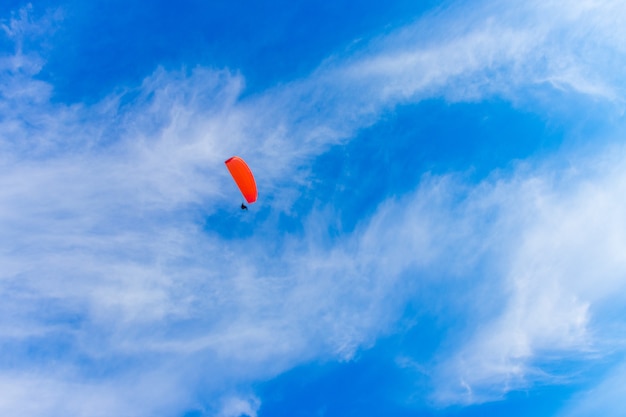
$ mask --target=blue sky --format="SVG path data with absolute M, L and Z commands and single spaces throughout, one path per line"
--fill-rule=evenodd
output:
M 0 414 L 31 416 L 171 416 L 175 417 L 364 416 L 470 417 L 487 415 L 577 417 L 622 415 L 625 384 L 626 270 L 625 68 L 626 8 L 620 1 L 359 1 L 219 1 L 141 2 L 134 0 L 9 1 L 0 3 L 0 393 Z M 242 199 L 222 162 L 234 154 L 245 158 L 256 175 L 260 198 L 246 213 L 238 210 Z

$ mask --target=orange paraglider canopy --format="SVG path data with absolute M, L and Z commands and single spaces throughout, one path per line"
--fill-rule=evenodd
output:
M 229 171 L 241 192 L 248 203 L 254 203 L 257 199 L 258 194 L 254 177 L 250 169 L 244 160 L 238 156 L 234 156 L 225 161 L 225 163 Z

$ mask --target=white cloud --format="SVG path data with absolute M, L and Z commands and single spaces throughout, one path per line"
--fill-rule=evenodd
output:
M 78 378 L 70 372 L 61 372 L 55 369 L 46 369 L 45 374 L 25 372 L 3 371 L 0 382 L 3 394 L 0 400 L 0 411 L 4 414 L 18 413 L 30 416 L 68 415 L 83 416 L 109 416 L 113 414 L 121 416 L 155 415 L 176 415 L 180 410 L 180 400 L 188 395 L 179 387 L 184 386 L 184 381 L 176 380 L 170 375 L 145 370 L 139 375 L 133 376 L 125 375 L 107 380 L 94 380 L 90 377 Z
M 603 379 L 601 383 L 574 396 L 565 407 L 558 415 L 564 417 L 583 417 L 601 415 L 609 417 L 615 417 L 623 415 L 623 399 L 626 394 L 626 374 L 623 364 L 618 364 L 615 369 L 609 372 Z
M 501 244 L 501 238 L 493 238 L 503 234 L 507 250 L 499 256 L 488 250 L 488 262 L 497 267 L 491 272 L 503 278 L 504 290 L 482 295 L 476 303 L 495 303 L 503 305 L 501 312 L 475 324 L 467 344 L 441 367 L 441 385 L 435 395 L 436 401 L 471 403 L 501 398 L 510 390 L 528 387 L 539 381 L 551 383 L 567 378 L 567 374 L 551 373 L 551 364 L 574 357 L 582 360 L 608 348 L 602 340 L 613 331 L 605 327 L 616 319 L 602 313 L 607 305 L 622 305 L 625 299 L 619 295 L 626 285 L 626 225 L 622 216 L 626 186 L 626 173 L 619 162 L 624 154 L 623 149 L 612 149 L 613 156 L 602 154 L 587 158 L 577 157 L 572 160 L 574 169 L 564 170 L 550 166 L 519 174 L 511 179 L 488 187 L 486 194 L 479 196 L 499 206 L 497 223 L 515 227 L 506 229 L 494 228 L 486 234 L 492 245 Z M 607 353 L 621 345 L 617 344 L 610 347 Z M 482 240 L 486 237 L 477 232 Z
M 441 301 L 454 312 L 468 313 L 469 343 L 438 371 L 455 383 L 439 385 L 436 395 L 441 402 L 472 402 L 492 398 L 533 381 L 542 370 L 532 364 L 537 355 L 548 350 L 557 356 L 590 349 L 594 339 L 588 332 L 595 306 L 622 288 L 624 233 L 620 216 L 625 175 L 616 158 L 595 167 L 583 162 L 575 173 L 551 177 L 552 167 L 519 172 L 511 178 L 491 179 L 469 191 L 451 177 L 425 179 L 415 194 L 382 203 L 373 217 L 330 245 L 323 231 L 332 212 L 309 214 L 303 236 L 281 236 L 262 227 L 248 239 L 224 240 L 199 221 L 231 204 L 233 187 L 221 163 L 231 154 L 242 153 L 258 173 L 262 192 L 273 215 L 289 208 L 307 179 L 306 164 L 334 143 L 349 140 L 358 129 L 374 124 L 384 110 L 404 102 L 442 96 L 452 100 L 476 100 L 496 93 L 515 101 L 529 85 L 544 89 L 544 82 L 614 104 L 623 101 L 623 81 L 615 70 L 624 60 L 618 2 L 600 8 L 590 1 L 583 6 L 547 4 L 504 8 L 483 5 L 472 11 L 452 9 L 433 15 L 400 32 L 374 42 L 351 58 L 330 60 L 309 77 L 242 101 L 243 78 L 231 72 L 198 68 L 176 72 L 156 71 L 135 90 L 112 95 L 94 106 L 51 104 L 51 86 L 31 77 L 41 66 L 40 58 L 16 52 L 1 63 L 0 180 L 0 248 L 1 338 L 19 347 L 43 341 L 59 349 L 37 363 L 19 353 L 11 374 L 5 368 L 10 356 L 0 357 L 6 389 L 2 405 L 6 414 L 19 410 L 32 394 L 46 393 L 45 398 L 20 415 L 95 415 L 68 392 L 97 402 L 103 415 L 150 415 L 184 408 L 192 400 L 195 385 L 225 398 L 222 416 L 257 412 L 258 400 L 233 394 L 242 383 L 270 377 L 312 358 L 347 359 L 390 329 L 405 303 L 445 275 L 454 289 Z M 139 383 L 108 368 L 119 362 L 138 375 Z M 59 354 L 77 373 L 59 374 L 53 364 Z M 611 56 L 612 67 L 592 65 L 600 50 Z M 14 21 L 3 30 L 12 37 L 20 25 Z M 101 379 L 83 375 L 103 366 Z M 459 300 L 466 290 L 475 299 L 464 305 Z M 172 392 L 168 380 L 188 382 Z M 472 318 L 486 322 L 480 330 L 472 327 Z M 141 409 L 144 400 L 155 408 Z
M 243 416 L 256 417 L 260 403 L 258 399 L 254 398 L 247 399 L 236 397 L 225 399 L 223 406 L 218 415 L 220 417 L 239 417 Z

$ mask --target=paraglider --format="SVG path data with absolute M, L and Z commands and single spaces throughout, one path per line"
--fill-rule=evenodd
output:
M 255 179 L 250 169 L 244 160 L 238 156 L 234 156 L 225 161 L 226 166 L 243 196 L 248 204 L 254 203 L 257 199 L 258 194 Z M 249 208 L 242 202 L 241 207 L 242 210 L 246 210 Z

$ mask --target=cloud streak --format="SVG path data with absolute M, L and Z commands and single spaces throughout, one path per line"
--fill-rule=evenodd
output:
M 624 233 L 620 216 L 625 175 L 617 160 L 599 156 L 553 179 L 551 167 L 532 168 L 470 186 L 453 176 L 426 178 L 412 194 L 382 202 L 371 219 L 363 219 L 352 234 L 331 240 L 325 232 L 333 209 L 306 214 L 303 234 L 282 235 L 272 230 L 278 216 L 289 209 L 311 177 L 310 162 L 334 144 L 347 142 L 394 106 L 440 96 L 452 101 L 474 101 L 497 95 L 533 107 L 550 101 L 555 88 L 611 104 L 618 115 L 623 101 L 623 81 L 615 70 L 624 60 L 619 2 L 579 4 L 533 3 L 507 8 L 487 3 L 470 12 L 459 6 L 437 12 L 401 30 L 328 60 L 307 78 L 282 85 L 257 96 L 242 99 L 243 77 L 230 71 L 198 68 L 173 72 L 158 69 L 137 88 L 118 92 L 94 105 L 51 103 L 52 87 L 34 78 L 43 63 L 38 56 L 23 54 L 19 41 L 13 54 L 3 57 L 1 66 L 0 177 L 0 247 L 1 339 L 12 349 L 0 357 L 6 394 L 0 406 L 7 413 L 95 415 L 85 404 L 96 400 L 103 415 L 175 415 L 190 406 L 221 417 L 256 412 L 260 404 L 245 388 L 248 382 L 269 378 L 310 359 L 347 359 L 391 330 L 404 305 L 445 276 L 460 289 L 443 298 L 453 312 L 470 316 L 463 337 L 470 340 L 435 368 L 435 399 L 440 403 L 472 403 L 491 399 L 550 376 L 533 361 L 546 350 L 558 356 L 590 351 L 594 342 L 589 330 L 596 304 L 609 300 L 622 288 Z M 209 220 L 227 213 L 230 182 L 221 163 L 234 152 L 243 154 L 259 174 L 270 216 L 235 220 L 249 228 L 247 238 L 226 239 Z M 51 345 L 34 360 L 23 353 L 27 346 Z M 613 67 L 591 65 L 601 53 L 611 54 Z M 471 303 L 461 296 L 472 278 L 478 281 Z M 46 393 L 45 400 L 24 410 L 31 393 Z M 202 404 L 197 397 L 224 398 L 222 408 Z M 9 37 L 15 37 L 20 20 L 2 26 Z M 56 359 L 62 358 L 68 369 L 57 370 Z

